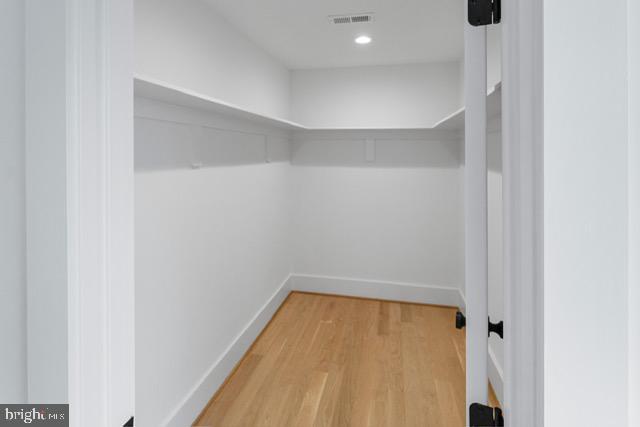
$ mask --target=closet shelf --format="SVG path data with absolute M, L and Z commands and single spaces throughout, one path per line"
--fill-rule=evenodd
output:
M 431 126 L 412 128 L 391 127 L 383 128 L 360 128 L 356 127 L 330 128 L 311 128 L 295 122 L 250 111 L 233 104 L 151 78 L 138 75 L 134 77 L 134 95 L 180 106 L 199 109 L 240 119 L 248 120 L 261 124 L 289 130 L 308 131 L 395 131 L 401 130 L 414 131 L 424 130 L 457 131 L 464 129 L 465 115 L 464 107 L 454 112 Z M 501 84 L 499 83 L 489 91 L 487 98 L 487 115 L 488 119 L 499 116 L 501 112 Z
M 464 107 L 457 110 L 434 125 L 432 129 L 443 130 L 464 130 L 465 126 L 465 109 Z M 487 96 L 487 119 L 489 120 L 500 116 L 501 112 L 501 83 L 497 83 L 494 87 L 489 90 Z
M 146 98 L 181 106 L 199 109 L 215 113 L 240 119 L 250 120 L 252 122 L 284 129 L 297 130 L 307 129 L 305 127 L 295 122 L 250 111 L 235 105 L 183 88 L 154 79 L 137 75 L 134 78 L 134 95 Z

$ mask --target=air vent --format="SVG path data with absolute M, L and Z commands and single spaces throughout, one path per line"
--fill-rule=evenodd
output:
M 361 13 L 363 14 L 343 15 L 332 15 L 328 17 L 330 23 L 337 24 L 345 24 L 366 23 L 373 22 L 374 18 L 374 13 Z

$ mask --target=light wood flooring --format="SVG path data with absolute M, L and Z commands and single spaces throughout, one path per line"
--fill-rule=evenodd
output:
M 301 293 L 293 292 L 288 298 L 225 383 L 203 411 L 194 426 L 272 426 L 277 427 L 300 426 L 387 426 L 392 427 L 415 426 L 463 426 L 465 419 L 465 333 L 454 328 L 455 312 L 453 308 Z

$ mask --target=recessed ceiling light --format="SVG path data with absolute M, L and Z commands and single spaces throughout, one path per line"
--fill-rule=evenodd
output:
M 361 35 L 363 36 L 360 36 L 355 39 L 355 43 L 363 45 L 365 44 L 369 44 L 372 40 L 371 37 L 365 35 Z

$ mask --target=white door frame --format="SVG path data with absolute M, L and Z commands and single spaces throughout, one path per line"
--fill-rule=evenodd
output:
M 122 426 L 134 413 L 134 325 L 133 132 L 133 4 L 127 0 L 67 0 L 68 98 L 68 182 L 69 330 L 69 400 L 73 425 Z
M 502 2 L 502 114 L 504 245 L 504 323 L 505 364 L 504 369 L 504 400 L 502 404 L 506 426 L 539 427 L 543 425 L 543 216 L 542 139 L 543 135 L 542 56 L 543 29 L 542 0 L 511 0 Z M 467 369 L 472 371 L 473 378 L 467 377 L 467 417 L 469 404 L 474 402 L 486 404 L 486 282 L 486 239 L 481 238 L 486 230 L 486 216 L 481 215 L 466 220 L 466 283 L 473 286 L 465 289 L 467 304 Z M 486 164 L 481 152 L 468 151 L 474 148 L 485 149 L 481 119 L 477 118 L 465 127 L 466 153 L 465 157 L 466 181 L 466 216 L 483 208 L 486 213 Z M 466 49 L 484 49 L 486 45 L 482 34 L 484 29 L 472 29 L 465 23 L 465 50 L 466 88 L 478 93 L 479 80 L 469 84 L 468 78 L 486 79 L 486 63 L 477 62 L 477 56 Z M 478 332 L 471 329 L 478 322 L 475 328 L 482 328 L 484 343 L 469 341 L 470 336 L 480 340 Z M 474 105 L 473 115 L 482 110 L 482 106 Z M 469 66 L 476 68 L 470 78 Z M 467 96 L 467 115 L 470 100 Z M 474 58 L 470 66 L 467 58 Z
M 637 403 L 640 399 L 640 344 L 640 206 L 640 122 L 638 118 L 640 114 L 640 22 L 640 3 L 635 0 L 628 0 L 628 44 L 629 77 L 629 156 L 628 172 L 629 216 L 629 236 L 628 265 L 629 301 L 628 305 L 629 325 L 629 350 L 628 361 L 629 375 L 628 410 L 629 426 L 635 426 L 640 424 L 640 407 Z
M 133 3 L 128 0 L 67 0 L 68 68 L 69 133 L 68 146 L 69 284 L 69 399 L 74 425 L 121 426 L 134 414 L 134 292 L 133 105 Z
M 27 50 L 26 71 L 27 234 L 28 238 L 27 265 L 28 307 L 44 307 L 44 313 L 31 308 L 28 314 L 28 336 L 37 348 L 29 353 L 29 366 L 36 368 L 31 374 L 29 400 L 34 403 L 70 403 L 70 426 L 121 427 L 134 413 L 134 382 L 133 147 L 133 3 L 129 0 L 27 0 L 25 9 Z M 56 364 L 52 366 L 49 354 L 40 342 L 49 337 L 41 332 L 55 319 Z M 66 299 L 66 304 L 43 302 L 48 292 Z M 47 366 L 55 374 L 40 379 L 41 366 Z M 44 276 L 49 271 L 57 274 Z
M 504 242 L 504 323 L 505 364 L 504 369 L 504 401 L 502 405 L 507 426 L 538 427 L 543 425 L 543 170 L 543 113 L 542 0 L 512 0 L 503 2 L 502 39 L 502 115 Z M 486 328 L 487 311 L 486 184 L 486 121 L 480 115 L 485 113 L 485 103 L 473 95 L 486 94 L 486 62 L 474 51 L 481 50 L 486 60 L 486 28 L 472 28 L 465 21 L 465 85 L 467 110 L 465 132 L 466 275 L 467 355 L 467 417 L 469 405 L 474 402 L 486 404 L 487 361 Z
M 543 427 L 543 208 L 543 0 L 510 0 L 502 2 L 503 17 L 502 28 L 502 121 L 504 224 L 504 339 L 505 349 L 504 386 L 504 406 L 505 425 L 521 427 Z

